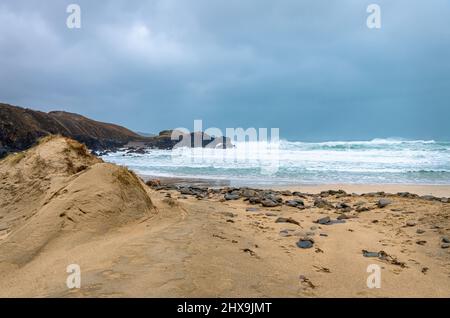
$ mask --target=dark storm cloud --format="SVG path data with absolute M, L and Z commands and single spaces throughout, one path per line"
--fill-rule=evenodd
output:
M 59 109 L 81 113 L 100 120 L 119 123 L 136 130 L 152 132 L 178 126 L 192 127 L 193 119 L 203 119 L 206 126 L 229 127 L 281 127 L 281 137 L 295 139 L 363 139 L 394 136 L 417 138 L 449 139 L 448 119 L 450 115 L 450 4 L 447 0 L 425 1 L 362 1 L 358 0 L 328 1 L 197 0 L 125 1 L 12 1 L 0 0 L 0 101 L 44 110 Z M 77 2 L 82 8 L 82 29 L 69 31 L 66 26 L 66 6 Z M 366 27 L 366 8 L 369 3 L 379 3 L 382 11 L 382 29 L 372 31 Z

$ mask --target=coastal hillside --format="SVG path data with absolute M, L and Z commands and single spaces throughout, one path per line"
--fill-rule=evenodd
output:
M 106 149 L 123 145 L 130 141 L 141 137 L 139 135 L 123 127 L 117 125 L 95 121 L 80 115 L 61 111 L 56 111 L 47 113 L 0 103 L 0 157 L 6 153 L 19 151 L 27 149 L 36 143 L 39 138 L 53 134 L 59 134 L 63 136 L 69 137 L 85 144 L 91 149 L 96 150 Z
M 86 145 L 90 150 L 97 151 L 114 150 L 121 147 L 128 148 L 132 151 L 141 151 L 146 148 L 171 149 L 177 146 L 195 146 L 194 138 L 203 138 L 201 147 L 209 146 L 225 148 L 233 147 L 229 138 L 215 138 L 202 133 L 193 133 L 179 136 L 178 140 L 172 140 L 172 130 L 165 130 L 154 136 L 142 136 L 128 129 L 118 125 L 96 121 L 78 114 L 61 111 L 52 111 L 47 113 L 0 103 L 0 159 L 10 153 L 25 150 L 33 146 L 42 137 L 56 134 L 68 137 Z

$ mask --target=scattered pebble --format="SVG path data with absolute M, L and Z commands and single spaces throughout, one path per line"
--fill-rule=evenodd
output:
M 297 243 L 297 245 L 299 248 L 306 249 L 312 248 L 314 244 L 314 240 L 310 238 L 301 238 Z
M 377 205 L 379 208 L 383 208 L 391 204 L 392 203 L 389 199 L 383 198 L 378 201 Z

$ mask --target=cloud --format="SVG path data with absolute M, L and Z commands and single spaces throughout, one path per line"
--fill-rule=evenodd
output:
M 264 0 L 239 1 L 235 0 L 222 1 L 194 0 L 190 1 L 160 0 L 132 2 L 121 0 L 98 2 L 80 0 L 83 27 L 79 30 L 68 30 L 65 25 L 67 1 L 30 1 L 18 0 L 0 4 L 0 100 L 16 104 L 45 110 L 60 109 L 77 112 L 102 120 L 116 122 L 137 130 L 153 132 L 172 127 L 191 126 L 194 119 L 202 118 L 208 126 L 227 127 L 279 127 L 282 137 L 294 139 L 355 139 L 396 136 L 411 138 L 450 139 L 450 133 L 445 120 L 450 114 L 448 107 L 450 78 L 450 25 L 448 1 L 419 2 L 378 0 L 382 10 L 382 29 L 370 31 L 366 26 L 366 7 L 372 1 L 305 1 L 287 0 L 280 2 Z

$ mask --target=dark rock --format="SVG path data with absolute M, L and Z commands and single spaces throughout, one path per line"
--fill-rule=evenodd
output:
M 365 250 L 362 251 L 364 257 L 377 257 L 377 259 L 380 255 L 379 252 L 372 252 Z
M 420 197 L 420 198 L 424 200 L 431 201 L 437 200 L 439 199 L 431 195 L 425 195 Z
M 425 230 L 419 229 L 417 229 L 416 232 L 417 234 L 421 234 L 425 233 Z
M 299 225 L 301 224 L 297 221 L 291 218 L 290 218 L 281 217 L 277 218 L 275 222 L 278 223 L 289 223 L 297 225 Z
M 241 191 L 241 196 L 245 198 L 257 197 L 258 196 L 258 192 L 254 190 L 250 189 L 243 189 L 245 190 Z
M 412 221 L 408 221 L 406 224 L 406 226 L 411 227 L 412 227 L 416 226 L 416 222 Z
M 442 243 L 441 246 L 442 249 L 446 249 L 450 248 L 450 244 L 448 243 Z
M 240 199 L 240 195 L 235 193 L 227 193 L 224 195 L 224 199 L 228 201 L 229 200 L 236 200 Z
M 337 209 L 350 209 L 351 211 L 351 206 L 348 204 L 344 202 L 340 202 L 342 203 L 338 203 L 336 206 Z
M 358 213 L 370 211 L 371 209 L 368 207 L 360 206 L 362 207 L 358 207 L 356 210 L 357 213 L 358 211 Z
M 268 199 L 263 199 L 261 202 L 261 204 L 265 207 L 276 207 L 280 205 L 279 203 Z
M 340 215 L 337 217 L 337 220 L 343 220 L 351 218 L 344 213 Z
M 442 238 L 442 242 L 445 243 L 450 243 L 450 241 L 449 237 L 445 236 L 443 237 Z
M 441 198 L 441 202 L 444 203 L 450 203 L 450 199 L 448 198 Z
M 415 242 L 417 243 L 416 244 L 420 245 L 424 245 L 428 242 L 424 240 L 419 240 Z
M 383 208 L 391 204 L 392 203 L 389 199 L 383 198 L 378 201 L 377 205 L 379 208 Z
M 286 205 L 291 207 L 295 207 L 304 206 L 304 201 L 299 199 L 295 199 L 297 200 L 289 200 L 285 202 Z
M 328 216 L 323 218 L 322 218 L 315 221 L 315 223 L 322 224 L 322 225 L 331 222 L 330 216 L 329 218 Z
M 187 187 L 184 187 L 180 188 L 180 193 L 184 195 L 193 195 L 194 193 L 191 188 Z
M 260 197 L 250 197 L 249 199 L 249 203 L 252 204 L 258 204 L 262 202 L 260 201 L 262 201 Z
M 297 245 L 299 248 L 306 249 L 312 248 L 314 244 L 314 240 L 310 238 L 301 238 L 297 243 Z

